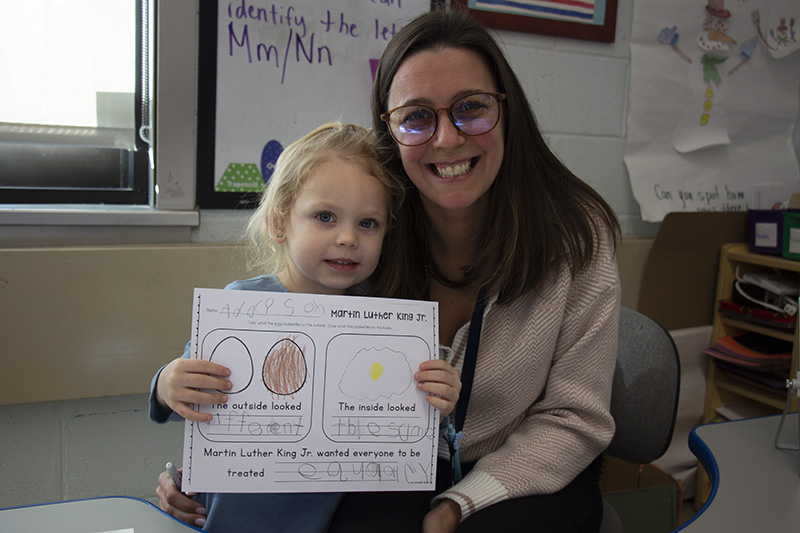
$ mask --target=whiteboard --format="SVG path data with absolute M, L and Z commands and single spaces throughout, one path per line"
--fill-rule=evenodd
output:
M 430 0 L 302 0 L 281 4 L 268 0 L 222 0 L 212 7 L 211 2 L 200 4 L 200 55 L 198 129 L 198 199 L 201 207 L 227 207 L 231 202 L 223 199 L 258 192 L 271 174 L 275 160 L 284 147 L 322 123 L 337 120 L 371 126 L 369 95 L 377 62 L 387 42 L 411 18 L 430 9 Z

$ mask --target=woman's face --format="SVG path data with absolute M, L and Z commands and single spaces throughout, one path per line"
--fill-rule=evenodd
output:
M 504 148 L 503 129 L 503 111 L 501 106 L 500 123 L 488 133 L 475 136 L 468 136 L 458 131 L 445 112 L 440 112 L 437 130 L 427 143 L 417 146 L 398 145 L 404 169 L 421 194 L 423 205 L 428 212 L 435 210 L 456 211 L 482 207 L 487 193 L 497 176 L 502 162 Z M 481 92 L 496 93 L 498 89 L 481 57 L 471 50 L 456 48 L 445 48 L 416 53 L 403 61 L 395 74 L 390 89 L 388 109 L 410 104 L 422 104 L 435 109 L 446 108 L 465 95 Z

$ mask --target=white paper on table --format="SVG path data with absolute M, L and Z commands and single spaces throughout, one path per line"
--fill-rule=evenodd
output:
M 195 289 L 192 318 L 192 357 L 217 362 L 230 368 L 233 387 L 226 405 L 202 406 L 200 410 L 214 415 L 210 423 L 185 422 L 183 491 L 191 492 L 317 492 L 434 490 L 438 447 L 438 412 L 417 388 L 412 376 L 422 361 L 438 357 L 438 306 L 437 302 L 292 293 Z

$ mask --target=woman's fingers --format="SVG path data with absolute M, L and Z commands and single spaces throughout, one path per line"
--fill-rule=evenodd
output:
M 205 518 L 206 510 L 194 500 L 179 491 L 165 470 L 159 476 L 159 484 L 156 491 L 159 501 L 159 506 L 163 511 L 181 521 L 195 526 L 202 527 L 205 522 Z

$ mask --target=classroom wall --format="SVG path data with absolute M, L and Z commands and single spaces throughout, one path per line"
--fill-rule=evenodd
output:
M 181 461 L 182 424 L 153 425 L 147 418 L 145 393 L 149 380 L 142 380 L 138 394 L 125 385 L 125 394 L 94 398 L 16 403 L 0 406 L 0 477 L 0 507 L 117 494 L 153 499 L 157 476 L 166 461 Z M 635 308 L 642 267 L 658 225 L 641 222 L 622 161 L 624 141 L 627 83 L 629 66 L 627 41 L 630 30 L 632 0 L 620 0 L 616 43 L 612 45 L 579 42 L 532 35 L 503 35 L 509 54 L 529 93 L 543 129 L 556 152 L 565 162 L 603 194 L 621 218 L 625 239 L 620 250 L 620 270 L 623 283 L 623 303 Z M 181 230 L 169 229 L 154 234 L 146 228 L 113 227 L 41 228 L 32 225 L 0 228 L 0 247 L 12 252 L 16 248 L 73 245 L 90 246 L 99 255 L 126 242 L 147 249 L 149 243 L 190 242 L 199 243 L 223 243 L 237 240 L 248 214 L 240 211 L 202 210 L 200 226 L 185 237 Z M 73 286 L 90 286 L 95 273 L 88 262 L 81 265 L 71 264 Z M 79 307 L 58 316 L 84 324 L 103 315 Z M 146 314 L 140 314 L 140 322 L 128 322 L 129 330 L 144 337 L 153 326 Z M 57 359 L 62 345 L 56 338 L 49 346 L 52 358 Z M 53 258 L 65 256 L 56 252 L 38 260 L 56 266 Z M 22 301 L 2 301 L 4 314 Z M 29 381 L 36 378 L 26 370 L 14 380 Z M 176 356 L 182 351 L 183 337 L 172 348 Z M 31 323 L 26 334 L 44 335 Z M 184 328 L 185 317 L 176 317 L 177 328 Z M 48 343 L 37 342 L 37 350 L 47 350 Z M 227 280 L 227 273 L 205 274 Z M 26 357 L 25 353 L 6 354 L 2 357 Z M 59 301 L 57 290 L 49 304 Z M 160 287 L 170 287 L 161 276 Z M 0 278 L 0 301 L 4 281 Z M 22 290 L 16 298 L 26 299 Z M 136 261 L 149 262 L 141 256 Z
M 58 401 L 27 401 L 0 406 L 0 507 L 115 494 L 153 499 L 157 476 L 166 461 L 181 462 L 182 424 L 155 425 L 147 420 L 145 393 L 149 380 L 143 380 L 139 392 L 129 390 L 109 396 Z M 513 64 L 528 91 L 542 127 L 554 150 L 574 171 L 598 190 L 614 208 L 622 223 L 624 238 L 620 251 L 620 273 L 623 285 L 623 305 L 635 308 L 642 268 L 659 224 L 642 223 L 622 159 L 626 132 L 627 92 L 630 65 L 628 45 L 634 0 L 619 0 L 616 43 L 609 45 L 523 34 L 502 34 Z M 75 245 L 92 246 L 95 253 L 111 252 L 105 247 L 136 244 L 146 249 L 152 243 L 230 243 L 239 237 L 247 214 L 240 211 L 202 210 L 200 226 L 194 230 L 124 227 L 43 227 L 32 224 L 0 227 L 0 247 L 9 250 L 34 247 Z M 127 329 L 132 335 L 147 336 L 153 319 L 141 312 Z M 87 267 L 70 281 L 78 287 L 91 287 L 96 273 Z M 49 358 L 58 359 L 64 345 L 56 338 L 51 342 L 37 344 L 37 350 L 49 350 Z M 0 321 L 26 301 L 25 291 L 20 291 L 14 301 L 5 301 Z M 60 315 L 62 319 L 86 324 L 86 310 L 79 307 Z M 10 354 L 4 347 L 0 362 L 29 356 L 23 344 Z M 47 325 L 27 323 L 26 334 L 47 336 Z M 14 380 L 33 383 L 36 379 L 34 372 L 12 374 Z M 0 262 L 0 302 L 7 283 L 3 276 Z M 42 306 L 59 302 L 58 290 Z M 182 350 L 183 338 L 171 349 L 177 356 Z M 192 124 L 174 125 L 183 131 L 193 132 Z M 185 317 L 176 317 L 178 331 L 186 325 Z M 113 312 L 99 318 L 113 321 L 118 318 Z M 229 280 L 227 272 L 217 272 L 221 279 Z M 186 35 L 182 42 L 195 40 L 193 35 Z M 181 5 L 191 4 L 193 0 L 181 0 Z M 56 271 L 58 263 L 49 263 Z

